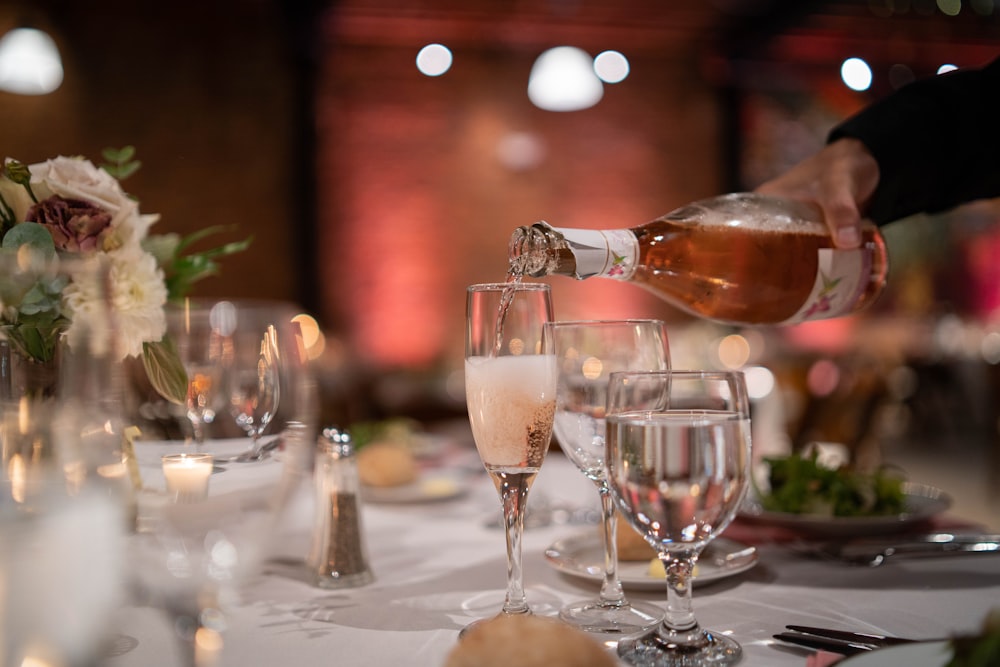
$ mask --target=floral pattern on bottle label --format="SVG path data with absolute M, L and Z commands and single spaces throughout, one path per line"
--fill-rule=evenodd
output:
M 576 261 L 576 278 L 583 279 L 595 276 L 604 276 L 620 280 L 629 280 L 635 270 L 636 261 L 639 254 L 638 242 L 633 233 L 628 230 L 593 230 L 560 228 L 556 229 L 564 238 Z
M 864 279 L 870 275 L 871 261 L 871 251 L 863 248 L 847 250 L 825 248 L 818 250 L 818 263 L 816 279 L 811 293 L 797 313 L 782 324 L 795 324 L 807 321 L 837 317 L 850 313 L 864 290 L 865 286 Z

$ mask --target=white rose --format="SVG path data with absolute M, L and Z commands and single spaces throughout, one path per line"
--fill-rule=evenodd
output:
M 59 157 L 29 166 L 33 191 L 39 200 L 55 194 L 66 198 L 84 200 L 100 207 L 112 214 L 110 245 L 109 250 L 128 245 L 136 245 L 144 239 L 151 225 L 159 219 L 157 215 L 141 215 L 137 203 L 125 193 L 117 179 L 84 158 Z
M 32 185 L 38 200 L 55 193 L 67 198 L 81 199 L 102 207 L 112 212 L 130 203 L 134 203 L 124 192 L 116 179 L 84 158 L 72 158 L 60 156 L 40 163 L 29 166 Z M 35 184 L 43 185 L 46 189 L 40 192 Z

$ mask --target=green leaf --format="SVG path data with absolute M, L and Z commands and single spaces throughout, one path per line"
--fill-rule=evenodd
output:
M 99 166 L 112 176 L 119 180 L 123 180 L 137 171 L 141 166 L 141 162 L 137 160 L 133 160 L 136 150 L 134 146 L 129 145 L 120 149 L 110 148 L 105 148 L 102 152 L 102 157 L 107 161 Z
M 152 343 L 143 343 L 143 363 L 148 379 L 156 391 L 167 400 L 180 405 L 185 405 L 186 399 L 188 382 L 187 375 L 172 340 L 165 336 L 161 341 Z
M 41 224 L 33 222 L 24 222 L 14 226 L 11 230 L 4 235 L 2 242 L 2 248 L 17 249 L 24 245 L 28 246 L 37 251 L 46 259 L 54 257 L 56 252 L 54 242 L 50 232 Z
M 196 282 L 205 278 L 219 273 L 219 266 L 213 259 L 245 251 L 253 241 L 252 236 L 240 241 L 231 242 L 215 248 L 183 255 L 183 250 L 195 243 L 211 235 L 232 229 L 232 226 L 213 226 L 195 232 L 178 240 L 174 252 L 174 256 L 163 264 L 170 301 L 176 301 L 185 296 Z
M 119 149 L 111 148 L 105 148 L 102 152 L 103 157 L 110 162 L 119 163 L 127 162 L 133 158 L 135 154 L 135 147 L 130 144 Z
M 13 210 L 4 197 L 0 194 L 0 220 L 2 220 L 2 234 L 6 234 L 6 231 L 16 225 L 18 221 L 15 219 L 15 215 Z

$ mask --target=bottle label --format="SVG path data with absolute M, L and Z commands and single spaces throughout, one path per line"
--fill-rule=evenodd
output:
M 807 321 L 836 317 L 850 313 L 863 292 L 871 269 L 871 250 L 855 249 L 846 250 L 827 248 L 823 248 L 818 251 L 818 267 L 816 279 L 811 293 L 798 312 L 781 324 L 795 324 Z
M 560 228 L 556 230 L 562 234 L 576 260 L 576 278 L 583 279 L 595 276 L 601 276 L 624 280 L 630 279 L 635 270 L 636 263 L 639 253 L 638 241 L 633 233 L 626 229 L 608 230 L 565 229 Z

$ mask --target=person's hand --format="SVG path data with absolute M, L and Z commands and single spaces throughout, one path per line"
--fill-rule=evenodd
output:
M 861 244 L 861 231 L 860 226 L 862 213 L 879 180 L 878 164 L 863 143 L 853 138 L 841 138 L 827 145 L 822 149 L 777 177 L 762 184 L 756 189 L 757 193 L 804 201 L 816 206 L 821 210 L 837 247 L 854 248 Z

